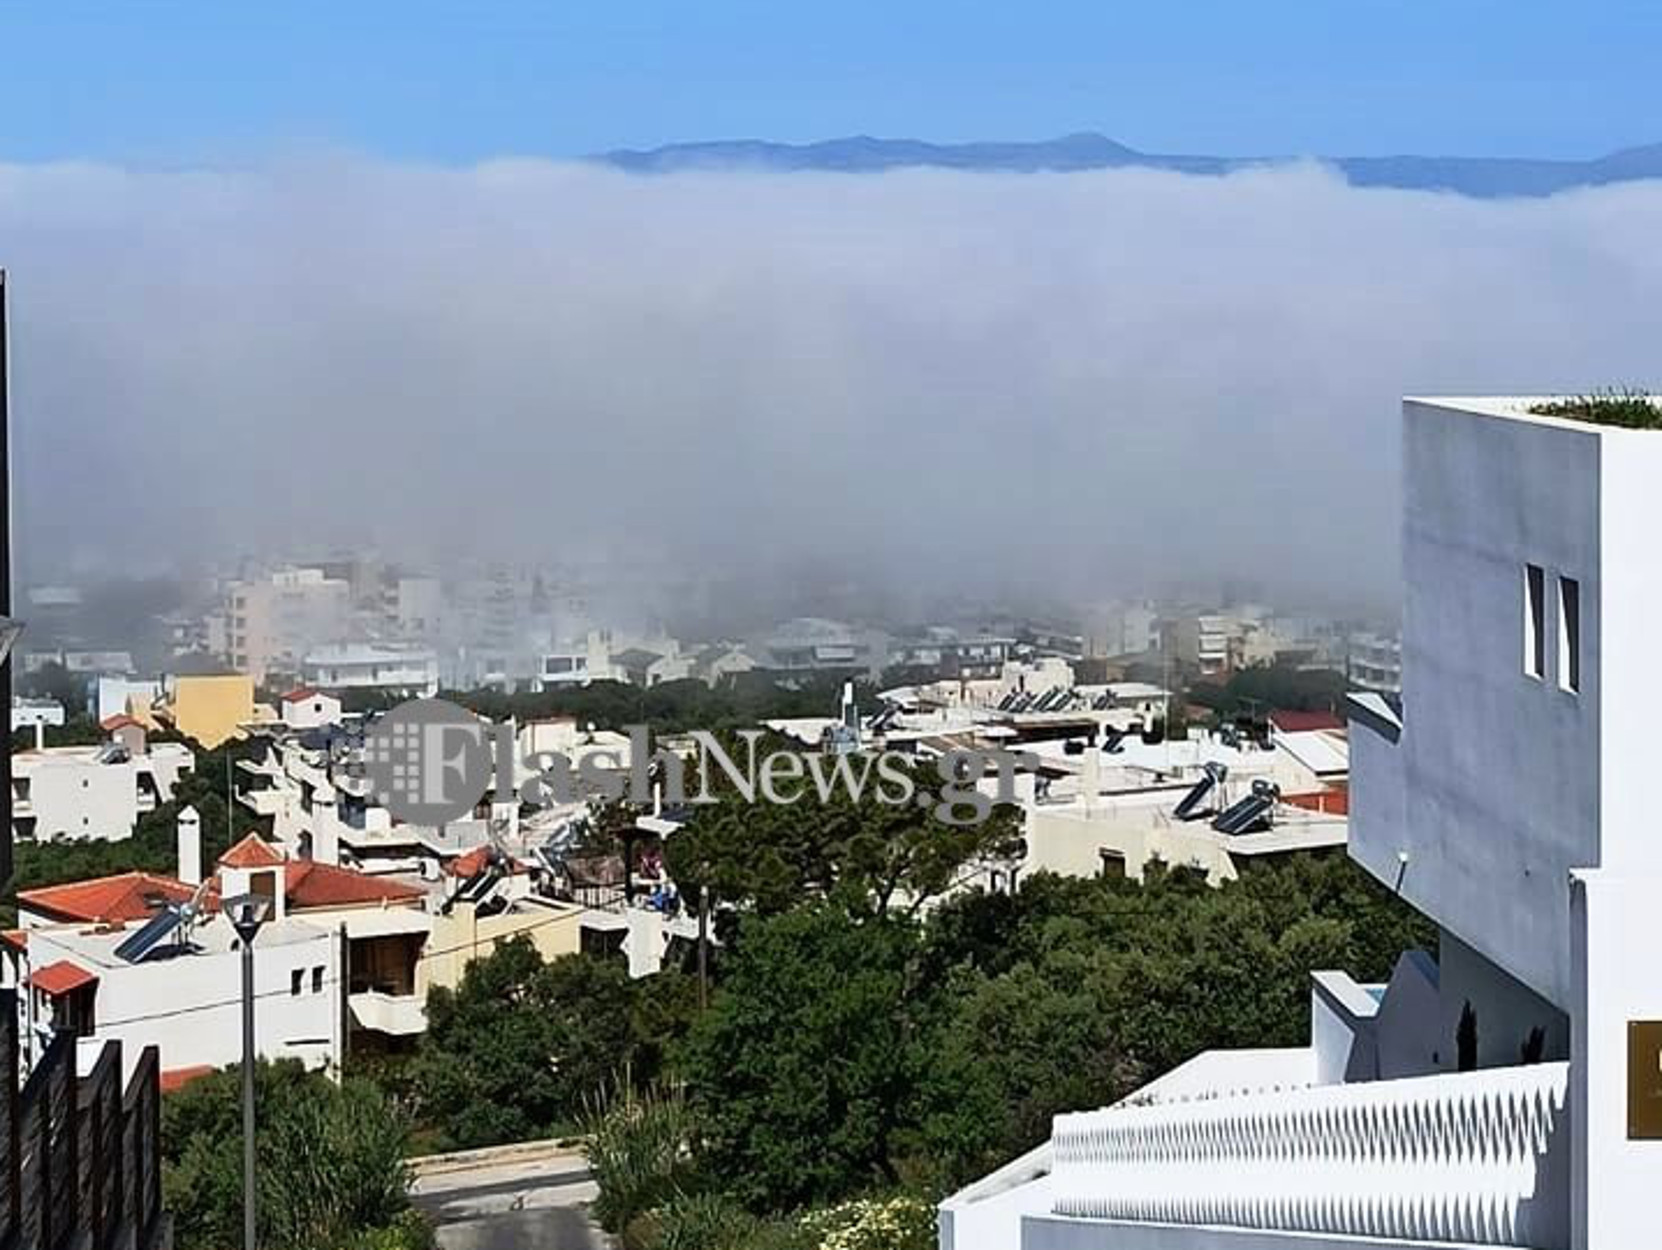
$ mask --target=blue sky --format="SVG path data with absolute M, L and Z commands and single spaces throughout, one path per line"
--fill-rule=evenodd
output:
M 322 145 L 399 158 L 462 162 L 503 154 L 562 156 L 688 139 L 740 136 L 800 140 L 858 132 L 939 139 L 1032 138 L 1094 128 L 1145 150 L 1354 154 L 1402 152 L 1579 156 L 1662 139 L 1662 5 L 1642 3 L 1547 4 L 1531 0 L 1193 0 L 1131 5 L 1092 0 L 1042 3 L 684 0 L 478 0 L 373 2 L 124 0 L 0 0 L 0 160 L 102 159 L 154 164 L 237 162 Z

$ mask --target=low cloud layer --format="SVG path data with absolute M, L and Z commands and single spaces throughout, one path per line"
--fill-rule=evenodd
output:
M 962 590 L 1041 583 L 1106 594 L 1144 584 L 1231 578 L 1387 598 L 1395 588 L 1399 395 L 1569 389 L 1656 381 L 1662 184 L 1642 184 L 1513 203 L 1351 188 L 1313 166 L 1208 178 L 1139 171 L 1017 176 L 908 172 L 864 176 L 699 174 L 638 178 L 596 168 L 526 161 L 451 170 L 340 159 L 222 172 L 142 172 L 91 166 L 0 167 L 0 262 L 11 270 L 19 553 L 35 576 L 99 563 L 143 569 L 259 548 L 340 545 L 406 554 L 555 559 L 598 553 L 740 570 L 865 568 Z

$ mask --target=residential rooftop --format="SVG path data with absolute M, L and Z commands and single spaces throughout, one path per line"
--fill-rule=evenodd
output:
M 1645 430 L 1662 428 L 1662 399 L 1640 392 L 1616 392 L 1586 395 L 1448 396 L 1409 396 L 1405 402 L 1428 405 L 1482 415 L 1580 429 L 1592 428 Z

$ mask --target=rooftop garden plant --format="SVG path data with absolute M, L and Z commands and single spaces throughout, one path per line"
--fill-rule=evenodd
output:
M 1581 421 L 1594 424 L 1635 429 L 1662 429 L 1662 408 L 1655 397 L 1642 390 L 1626 389 L 1613 389 L 1531 405 L 1529 411 L 1533 414 Z

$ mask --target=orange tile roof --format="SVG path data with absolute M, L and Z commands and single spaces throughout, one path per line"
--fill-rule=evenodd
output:
M 1318 711 L 1276 710 L 1270 713 L 1268 718 L 1273 726 L 1282 733 L 1315 731 L 1345 730 L 1348 722 L 1332 712 Z
M 284 856 L 256 833 L 251 833 L 224 853 L 218 860 L 219 866 L 240 869 L 280 866 L 286 862 Z
M 369 903 L 413 901 L 425 897 L 425 892 L 417 887 L 310 860 L 297 860 L 288 862 L 285 883 L 288 909 L 293 910 L 346 906 Z
M 100 728 L 108 733 L 119 729 L 131 726 L 142 727 L 139 721 L 125 713 L 117 713 L 103 719 L 100 723 Z
M 1348 788 L 1341 787 L 1329 790 L 1283 795 L 1280 800 L 1287 804 L 1319 813 L 1333 815 L 1348 815 Z
M 159 1078 L 160 1091 L 164 1094 L 171 1093 L 204 1076 L 212 1074 L 216 1069 L 211 1065 L 203 1064 L 163 1070 Z
M 60 921 L 109 923 L 145 920 L 158 909 L 157 898 L 163 903 L 186 903 L 194 894 L 194 888 L 173 878 L 142 872 L 130 872 L 111 876 L 22 891 L 17 894 L 20 905 L 28 910 Z
M 491 847 L 480 846 L 445 865 L 444 869 L 448 874 L 470 880 L 484 870 L 491 860 Z M 507 859 L 510 873 L 517 875 L 531 871 L 529 866 L 516 859 Z
M 17 951 L 24 952 L 27 948 L 28 935 L 26 930 L 20 929 L 0 930 L 0 940 Z
M 95 984 L 98 980 L 97 976 L 68 960 L 60 960 L 37 970 L 29 979 L 29 983 L 52 997 L 60 997 L 88 984 Z

